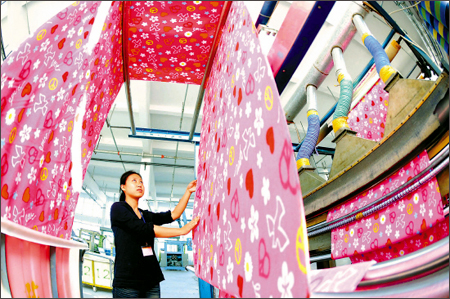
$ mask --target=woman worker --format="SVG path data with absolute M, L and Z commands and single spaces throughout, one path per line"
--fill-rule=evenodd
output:
M 111 225 L 114 235 L 116 251 L 113 287 L 113 298 L 160 298 L 160 288 L 159 283 L 165 279 L 156 258 L 154 248 L 154 237 L 167 238 L 188 234 L 198 223 L 200 217 L 196 217 L 182 228 L 170 228 L 159 226 L 173 222 L 180 217 L 186 208 L 190 196 L 196 189 L 196 180 L 189 183 L 183 196 L 173 211 L 155 213 L 144 210 L 138 209 L 138 201 L 144 194 L 144 186 L 141 176 L 133 171 L 127 171 L 121 176 L 120 183 L 121 194 L 120 201 L 113 204 L 110 211 Z

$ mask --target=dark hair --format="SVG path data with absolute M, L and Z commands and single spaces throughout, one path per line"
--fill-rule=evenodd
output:
M 123 173 L 120 179 L 120 186 L 123 185 L 125 185 L 127 180 L 130 175 L 135 174 L 139 175 L 142 178 L 140 174 L 136 172 L 131 170 L 132 171 L 128 171 L 124 173 Z M 125 194 L 121 188 L 122 187 L 118 187 L 120 188 L 120 196 L 119 201 L 125 201 L 126 197 L 125 198 Z

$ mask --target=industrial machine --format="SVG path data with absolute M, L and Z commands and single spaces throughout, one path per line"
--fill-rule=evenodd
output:
M 185 251 L 187 246 L 187 241 L 166 240 L 164 244 L 164 251 L 160 252 L 160 256 L 159 258 L 160 262 L 160 266 L 165 269 L 172 270 L 185 270 L 185 268 L 188 264 L 188 255 Z M 174 251 L 170 250 L 170 252 L 167 247 L 169 245 L 175 245 L 177 249 Z

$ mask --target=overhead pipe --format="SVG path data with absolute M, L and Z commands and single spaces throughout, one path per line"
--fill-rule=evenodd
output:
M 138 156 L 144 158 L 154 158 L 169 159 L 186 160 L 194 160 L 194 158 L 188 157 L 182 157 L 168 156 L 155 154 L 151 154 L 141 153 L 143 154 L 138 153 L 124 152 L 115 151 L 101 150 L 97 149 L 93 151 L 96 155 L 97 153 L 121 155 Z
M 171 164 L 157 163 L 153 162 L 135 161 L 123 161 L 107 159 L 93 158 L 91 158 L 91 161 L 107 162 L 114 163 L 118 163 L 135 164 L 149 166 L 154 166 L 169 167 L 186 168 L 190 169 L 194 169 L 194 166 L 188 165 Z
M 358 1 L 356 2 L 351 2 L 350 7 L 343 12 L 340 19 L 336 21 L 336 25 L 331 30 L 328 39 L 321 42 L 327 46 L 322 48 L 320 52 L 312 58 L 315 61 L 309 70 L 303 73 L 298 85 L 293 94 L 285 106 L 284 109 L 287 121 L 293 121 L 299 112 L 303 109 L 306 104 L 306 86 L 309 84 L 313 84 L 318 89 L 329 73 L 334 65 L 331 55 L 331 51 L 335 46 L 339 46 L 344 52 L 356 32 L 356 29 L 352 21 L 353 15 L 358 14 L 364 16 L 368 13 L 362 5 L 362 2 Z M 298 66 L 303 68 L 303 62 Z M 323 36 L 320 32 L 318 36 L 319 37 Z M 339 9 L 339 6 L 335 6 L 335 9 Z
M 186 88 L 184 101 L 183 101 L 181 114 L 179 126 L 179 131 L 181 131 L 183 119 L 184 117 L 184 112 L 186 100 L 187 98 L 189 84 L 188 86 L 187 84 Z M 170 203 L 172 200 L 173 194 L 174 184 L 175 166 L 173 169 L 172 178 L 172 184 L 171 188 Z M 179 146 L 179 142 L 177 142 L 176 146 L 174 163 L 176 166 L 177 161 L 178 151 Z M 179 221 L 180 227 L 181 225 Z
M 111 127 L 109 123 L 108 118 L 106 118 L 106 123 L 108 127 L 110 130 L 111 135 L 116 148 L 118 154 L 121 161 L 122 161 L 122 156 L 121 158 L 120 152 L 118 148 L 117 142 L 116 141 Z M 125 172 L 126 170 L 126 169 L 123 163 L 122 164 L 122 165 L 124 169 Z
M 361 15 L 356 14 L 353 18 L 353 21 L 356 27 L 358 32 L 362 35 L 362 42 L 370 52 L 374 58 L 377 71 L 381 79 L 382 79 L 385 84 L 391 76 L 397 72 L 390 64 L 389 58 L 384 50 L 381 45 L 372 34 L 366 24 Z
M 297 170 L 304 166 L 310 165 L 309 158 L 313 153 L 316 146 L 319 133 L 320 129 L 320 121 L 319 116 L 317 110 L 317 106 L 316 87 L 310 84 L 307 88 L 307 93 L 308 109 L 307 113 L 308 123 L 308 127 L 305 139 L 304 140 L 297 155 Z
M 261 25 L 266 25 L 269 21 L 274 11 L 278 4 L 278 1 L 265 1 L 256 22 L 255 21 L 255 26 L 257 29 L 258 31 L 258 26 Z
M 192 141 L 197 123 L 200 110 L 202 103 L 205 90 L 205 85 L 208 77 L 209 77 L 212 67 L 212 65 L 218 46 L 219 39 L 221 35 L 221 31 L 226 21 L 231 5 L 231 1 L 225 1 L 224 6 L 222 10 L 215 36 L 214 37 L 210 54 L 202 81 L 197 99 L 189 134 L 189 141 Z M 132 134 L 135 135 L 135 132 Z
M 342 49 L 335 47 L 332 51 L 332 55 L 336 68 L 336 74 L 337 80 L 340 85 L 340 95 L 333 118 L 333 129 L 335 133 L 341 128 L 345 127 L 349 128 L 347 121 L 350 107 L 352 101 L 353 91 L 353 85 L 352 80 L 346 68 L 345 62 L 343 56 Z

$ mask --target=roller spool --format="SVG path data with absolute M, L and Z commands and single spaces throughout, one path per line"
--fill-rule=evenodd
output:
M 304 166 L 310 165 L 309 158 L 312 154 L 316 146 L 320 129 L 320 121 L 317 109 L 316 87 L 312 85 L 308 85 L 306 89 L 307 89 L 307 94 L 308 110 L 307 114 L 308 122 L 308 127 L 306 136 L 303 142 L 297 155 L 297 170 Z
M 352 80 L 350 76 L 347 71 L 343 57 L 342 50 L 338 47 L 332 48 L 332 55 L 334 63 L 336 67 L 336 76 L 338 81 L 340 85 L 340 97 L 333 116 L 333 129 L 335 134 L 340 128 L 345 127 L 349 128 L 347 121 L 347 117 L 350 107 L 352 99 L 353 91 L 353 85 Z
M 362 36 L 362 40 L 367 49 L 368 49 L 374 58 L 377 71 L 381 79 L 382 79 L 385 84 L 391 76 L 396 73 L 396 70 L 390 65 L 390 61 L 386 53 L 381 45 L 375 38 L 371 33 L 364 21 L 361 15 L 356 14 L 353 18 L 353 21 L 358 31 Z

